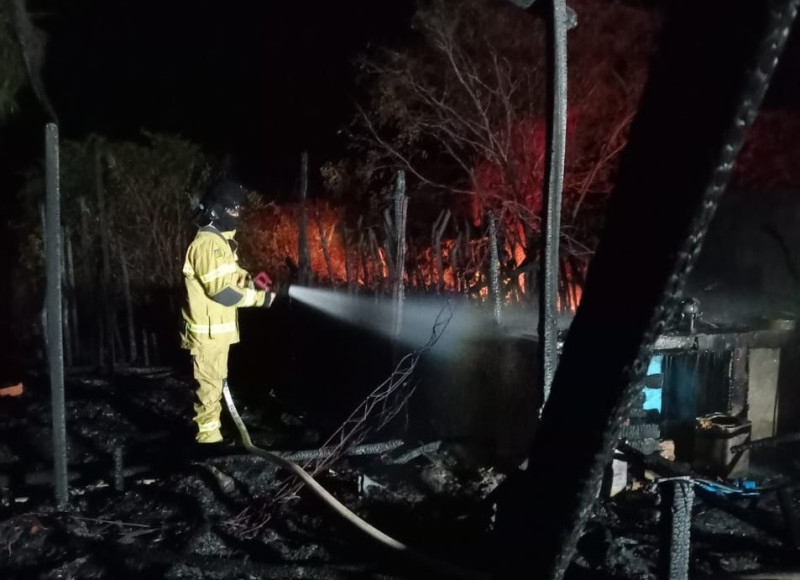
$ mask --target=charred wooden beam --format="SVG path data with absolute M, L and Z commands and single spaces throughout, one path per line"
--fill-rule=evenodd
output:
M 561 229 L 561 205 L 564 175 L 567 111 L 567 27 L 566 4 L 564 0 L 552 0 L 545 2 L 548 13 L 545 19 L 547 24 L 547 112 L 547 133 L 548 153 L 545 159 L 545 173 L 542 216 L 543 232 L 541 248 L 540 269 L 541 288 L 539 294 L 539 360 L 540 384 L 546 401 L 549 396 L 558 361 L 557 295 L 558 285 L 559 243 Z
M 659 579 L 664 580 L 688 580 L 689 576 L 690 550 L 690 534 L 694 496 L 693 483 L 690 477 L 677 477 L 660 483 L 659 488 L 661 496 L 661 513 L 662 541 L 659 553 Z

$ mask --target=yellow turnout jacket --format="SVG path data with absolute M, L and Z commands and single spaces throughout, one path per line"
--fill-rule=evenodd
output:
M 181 334 L 181 347 L 187 349 L 195 349 L 211 343 L 223 345 L 239 342 L 239 333 L 237 312 L 240 307 L 262 306 L 267 298 L 265 291 L 253 289 L 247 272 L 239 266 L 236 252 L 235 231 L 221 232 L 209 224 L 201 228 L 187 250 L 183 271 L 186 291 L 186 295 L 182 310 L 183 327 Z

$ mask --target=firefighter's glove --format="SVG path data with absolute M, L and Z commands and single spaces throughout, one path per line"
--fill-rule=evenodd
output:
M 266 273 L 262 271 L 257 274 L 253 280 L 254 284 L 257 289 L 269 292 L 272 285 L 272 281 Z

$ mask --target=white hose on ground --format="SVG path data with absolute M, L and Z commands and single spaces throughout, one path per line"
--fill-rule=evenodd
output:
M 223 395 L 229 412 L 239 432 L 245 449 L 251 453 L 278 465 L 297 476 L 321 499 L 338 514 L 371 537 L 387 547 L 391 548 L 401 555 L 431 570 L 451 577 L 472 580 L 488 580 L 489 576 L 480 572 L 464 569 L 449 563 L 428 556 L 387 535 L 355 514 L 339 501 L 299 465 L 280 456 L 257 447 L 253 444 L 248 431 L 236 408 L 226 381 L 223 387 Z

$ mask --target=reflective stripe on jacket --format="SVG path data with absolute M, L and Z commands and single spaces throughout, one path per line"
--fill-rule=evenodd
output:
M 185 301 L 182 308 L 183 328 L 181 334 L 181 348 L 192 349 L 212 341 L 218 344 L 231 344 L 239 341 L 237 308 L 263 305 L 266 297 L 265 292 L 248 287 L 246 281 L 248 277 L 247 272 L 238 266 L 233 237 L 236 231 L 220 232 L 211 225 L 201 228 L 187 250 L 183 271 L 186 291 Z

